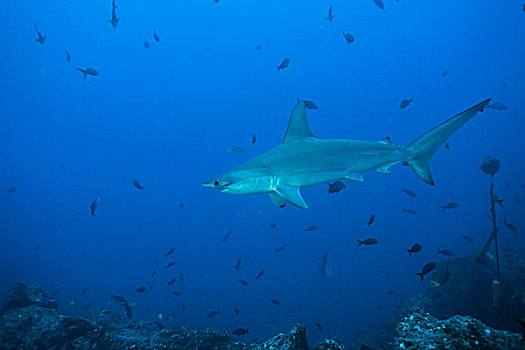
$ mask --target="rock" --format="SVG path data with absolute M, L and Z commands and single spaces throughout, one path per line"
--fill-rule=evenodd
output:
M 23 283 L 15 283 L 10 287 L 8 295 L 4 301 L 0 314 L 16 308 L 23 308 L 31 306 L 38 306 L 44 308 L 48 308 L 56 310 L 58 309 L 58 305 L 56 301 L 47 296 L 40 287 L 33 286 L 29 286 Z
M 506 331 L 502 331 L 496 330 L 487 326 L 480 321 L 474 318 L 466 316 L 455 316 L 443 321 L 437 319 L 424 312 L 420 309 L 416 309 L 412 311 L 400 321 L 397 331 L 397 337 L 395 341 L 395 349 L 402 350 L 430 349 L 449 350 L 468 350 L 472 349 L 487 350 L 499 349 L 514 350 L 522 350 L 525 345 L 522 340 L 520 335 Z
M 336 338 L 332 339 L 327 339 L 317 345 L 313 350 L 345 350 L 344 346 L 340 340 Z
M 262 344 L 258 346 L 254 349 L 259 350 L 308 350 L 308 344 L 306 336 L 306 328 L 302 325 L 295 325 L 291 332 L 287 334 L 280 334 L 268 340 Z
M 525 314 L 525 252 L 509 248 L 505 248 L 500 257 L 502 307 L 494 308 L 492 302 L 492 282 L 496 275 L 496 262 L 494 257 L 488 253 L 484 261 L 479 261 L 476 256 L 463 256 L 451 258 L 438 264 L 429 279 L 433 279 L 440 284 L 438 288 L 433 288 L 429 285 L 422 295 L 414 298 L 407 302 L 401 310 L 400 317 L 404 316 L 408 311 L 415 307 L 420 307 L 439 319 L 445 319 L 457 315 L 468 315 L 476 318 L 496 329 L 505 329 L 520 333 L 522 329 L 516 320 Z M 502 313 L 509 317 L 501 317 Z M 447 269 L 450 274 L 447 279 Z

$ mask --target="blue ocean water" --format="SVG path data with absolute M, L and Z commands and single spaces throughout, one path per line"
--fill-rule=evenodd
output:
M 84 304 L 123 311 L 117 303 L 109 303 L 109 294 L 124 295 L 134 303 L 134 318 L 156 320 L 159 313 L 175 316 L 166 324 L 227 329 L 249 326 L 251 336 L 263 340 L 300 322 L 307 325 L 312 342 L 335 335 L 347 342 L 352 333 L 396 318 L 398 301 L 421 292 L 425 286 L 415 274 L 427 262 L 447 259 L 435 254 L 438 248 L 453 249 L 458 256 L 479 251 L 490 233 L 488 186 L 491 180 L 478 169 L 487 154 L 500 159 L 501 169 L 494 179 L 498 196 L 506 200 L 498 214 L 519 228 L 516 233 L 501 228 L 500 246 L 523 248 L 525 185 L 524 170 L 525 14 L 519 1 L 408 2 L 387 0 L 383 11 L 371 1 L 352 2 L 342 1 L 117 1 L 118 27 L 111 27 L 111 1 L 71 1 L 2 2 L 0 14 L 3 36 L 0 77 L 2 87 L 0 157 L 0 296 L 4 297 L 11 282 L 24 281 L 57 293 L 61 313 L 77 315 L 85 314 Z M 450 150 L 441 148 L 430 162 L 436 186 L 425 185 L 410 169 L 397 165 L 390 174 L 365 173 L 363 183 L 351 182 L 340 194 L 327 194 L 327 184 L 301 189 L 310 209 L 276 208 L 265 195 L 231 196 L 201 187 L 201 183 L 281 143 L 291 111 L 298 98 L 314 101 L 319 109 L 307 111 L 311 128 L 316 137 L 379 140 L 388 135 L 395 144 L 406 145 L 416 137 L 455 114 L 489 97 L 509 107 L 503 111 L 490 109 L 478 115 L 449 139 Z M 326 251 L 333 278 L 321 279 L 317 268 Z M 377 237 L 378 245 L 357 248 L 356 239 Z M 404 251 L 417 241 L 424 251 L 411 257 Z M 94 67 L 100 75 L 83 77 L 77 68 Z M 459 207 L 442 214 L 440 206 L 453 200 Z M 90 215 L 90 202 L 100 197 L 96 218 Z M 43 46 L 38 43 L 34 25 L 47 37 Z M 275 68 L 288 56 L 290 67 L 279 71 Z M 417 199 L 402 193 L 403 186 L 417 192 Z M 417 209 L 418 216 L 401 213 L 402 207 Z M 355 42 L 346 44 L 342 31 L 353 34 Z M 414 98 L 410 107 L 399 109 L 401 100 Z M 244 153 L 226 152 L 233 145 L 246 148 Z M 336 16 L 330 23 L 325 18 L 331 5 Z M 474 237 L 474 245 L 463 240 L 461 233 Z M 132 186 L 135 178 L 145 187 L 140 191 Z M 177 251 L 168 259 L 163 255 L 173 246 Z M 209 311 L 221 309 L 217 317 L 207 318 Z M 372 226 L 366 226 L 372 212 L 377 216 Z M 226 243 L 221 240 L 228 230 L 234 231 Z M 138 286 L 146 286 L 146 294 L 134 292 Z M 309 225 L 318 225 L 317 231 L 304 232 Z M 264 274 L 258 281 L 253 277 L 264 267 Z M 178 280 L 169 288 L 166 282 L 174 276 Z M 243 269 L 232 269 L 240 257 Z M 247 287 L 237 283 L 238 277 L 248 281 Z M 273 252 L 277 246 L 287 246 L 283 252 Z M 278 299 L 282 305 L 272 305 L 268 299 Z M 168 261 L 175 261 L 174 268 L 164 268 Z M 154 28 L 161 40 L 153 40 Z M 67 63 L 65 50 L 72 56 Z

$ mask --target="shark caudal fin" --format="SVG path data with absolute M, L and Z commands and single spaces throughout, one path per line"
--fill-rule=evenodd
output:
M 408 157 L 407 162 L 418 177 L 430 185 L 434 185 L 434 183 L 428 162 L 441 145 L 455 132 L 468 121 L 474 117 L 479 112 L 483 111 L 490 101 L 490 98 L 456 115 L 420 136 L 407 146 L 408 152 Z

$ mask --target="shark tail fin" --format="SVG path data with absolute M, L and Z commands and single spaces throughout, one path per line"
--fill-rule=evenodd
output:
M 408 145 L 408 157 L 407 162 L 418 177 L 430 185 L 434 185 L 434 181 L 428 163 L 431 158 L 443 143 L 455 132 L 468 121 L 474 117 L 477 113 L 483 111 L 490 101 L 490 99 L 488 99 L 454 116 L 420 136 Z

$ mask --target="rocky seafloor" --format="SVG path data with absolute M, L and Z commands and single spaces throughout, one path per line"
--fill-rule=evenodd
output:
M 121 349 L 177 349 L 210 350 L 215 349 L 248 350 L 305 350 L 309 349 L 305 327 L 297 324 L 290 332 L 280 334 L 260 344 L 245 344 L 221 330 L 188 328 L 180 327 L 160 329 L 150 322 L 130 320 L 119 314 L 106 309 L 90 313 L 82 317 L 59 315 L 57 302 L 45 294 L 41 288 L 20 283 L 15 283 L 11 287 L 0 311 L 0 349 Z M 525 341 L 521 335 L 504 331 L 495 330 L 476 319 L 469 317 L 457 316 L 441 321 L 419 309 L 413 309 L 397 324 L 397 336 L 385 345 L 376 348 L 407 349 L 525 349 Z M 325 340 L 312 348 L 315 350 L 341 350 L 346 348 L 337 338 Z M 375 348 L 365 343 L 348 345 L 347 349 L 359 348 L 363 350 Z

